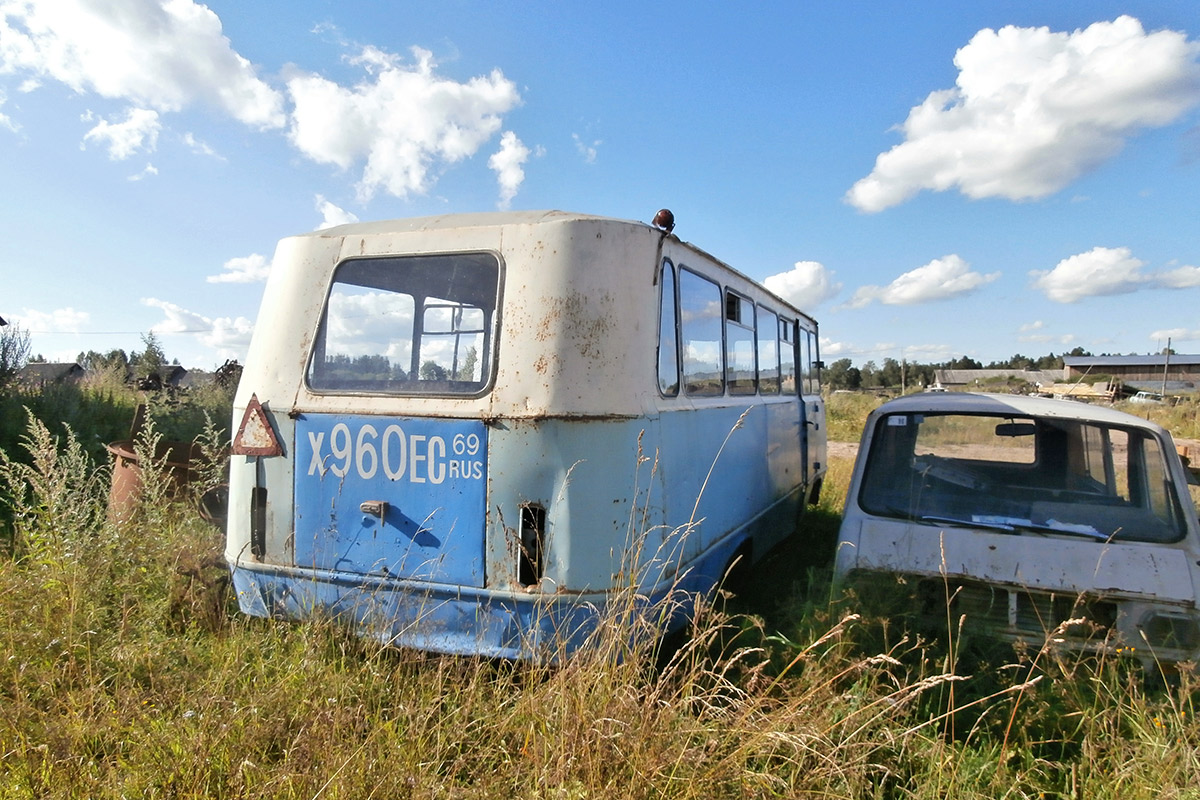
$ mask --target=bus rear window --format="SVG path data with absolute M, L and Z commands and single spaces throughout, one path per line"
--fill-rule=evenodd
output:
M 491 253 L 467 253 L 348 260 L 336 269 L 306 377 L 312 390 L 405 394 L 476 395 L 487 387 L 492 371 L 500 269 L 497 258 Z

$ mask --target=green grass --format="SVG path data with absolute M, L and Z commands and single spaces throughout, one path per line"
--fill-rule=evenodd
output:
M 859 392 L 837 392 L 828 396 L 826 403 L 827 434 L 830 441 L 857 443 L 860 439 L 864 423 L 868 414 L 887 400 L 872 394 Z
M 943 631 L 921 629 L 907 618 L 902 593 L 871 585 L 843 596 L 833 591 L 828 568 L 849 472 L 847 461 L 832 463 L 820 504 L 803 519 L 803 532 L 767 556 L 750 587 L 737 597 L 701 612 L 689 637 L 669 660 L 648 643 L 632 651 L 601 645 L 556 668 L 425 654 L 379 646 L 326 621 L 293 624 L 242 617 L 231 605 L 218 532 L 204 524 L 148 469 L 146 498 L 135 522 L 115 522 L 106 515 L 107 476 L 73 435 L 35 423 L 26 431 L 24 457 L 0 459 L 0 482 L 13 500 L 14 535 L 0 571 L 0 798 L 236 797 L 243 798 L 577 798 L 867 797 L 882 798 L 1151 798 L 1192 796 L 1200 782 L 1200 728 L 1194 719 L 1195 676 L 1187 667 L 1167 681 L 1148 681 L 1131 661 L 1061 656 L 1036 644 L 1022 653 L 961 637 L 954 621 Z
M 1200 398 L 1194 397 L 1184 398 L 1180 397 L 1174 404 L 1160 404 L 1134 403 L 1126 401 L 1115 404 L 1118 409 L 1154 422 L 1169 430 L 1176 437 L 1191 439 L 1200 439 Z

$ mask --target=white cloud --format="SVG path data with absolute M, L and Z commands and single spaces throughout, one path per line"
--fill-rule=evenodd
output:
M 68 307 L 47 312 L 43 312 L 26 308 L 22 310 L 20 314 L 13 315 L 10 321 L 19 322 L 27 331 L 35 333 L 74 333 L 81 332 L 83 328 L 90 320 L 90 313 Z
M 965 295 L 997 279 L 1001 273 L 997 272 L 985 275 L 971 270 L 969 264 L 956 254 L 950 254 L 899 276 L 886 287 L 867 285 L 859 288 L 847 304 L 851 309 L 863 307 L 875 301 L 890 305 L 910 305 L 949 299 Z
M 126 111 L 124 121 L 112 122 L 103 119 L 84 135 L 84 142 L 95 142 L 107 147 L 110 160 L 125 160 L 139 151 L 152 152 L 156 149 L 158 136 L 162 126 L 157 112 L 147 109 L 131 108 Z M 90 122 L 93 118 L 90 112 L 83 118 Z
M 862 211 L 876 212 L 905 201 L 922 189 L 941 191 L 956 188 L 971 198 L 1002 197 L 1018 201 L 1050 195 L 1115 154 L 1138 129 L 1168 125 L 1200 102 L 1200 45 L 1181 32 L 1163 30 L 1147 34 L 1138 20 L 1124 15 L 1111 22 L 1099 22 L 1071 33 L 1011 26 L 981 30 L 953 58 L 959 72 L 955 88 L 931 92 L 922 104 L 913 108 L 900 128 L 906 140 L 878 157 L 872 173 L 855 184 L 846 195 L 847 201 Z
M 339 225 L 358 222 L 358 217 L 329 201 L 322 194 L 315 195 L 316 208 L 322 215 L 322 222 L 317 226 L 317 230 L 321 230 Z
M 522 166 L 528 159 L 530 151 L 513 132 L 507 131 L 502 134 L 499 150 L 490 157 L 488 163 L 489 168 L 496 172 L 500 190 L 499 207 L 506 210 L 526 177 Z
M 426 192 L 436 180 L 436 170 L 474 155 L 502 126 L 502 116 L 521 102 L 515 85 L 499 71 L 461 83 L 437 75 L 432 54 L 420 48 L 411 49 L 417 63 L 408 67 L 399 57 L 368 47 L 352 62 L 363 67 L 370 78 L 348 89 L 316 74 L 295 71 L 287 79 L 287 89 L 295 105 L 288 134 L 293 144 L 311 160 L 349 169 L 361 161 L 365 163 L 357 191 L 364 202 L 381 190 L 401 198 Z
M 941 344 L 924 344 L 922 345 L 907 345 L 903 348 L 902 355 L 905 360 L 928 363 L 938 363 L 953 360 L 960 353 L 949 345 Z
M 200 341 L 207 346 L 216 349 L 220 358 L 244 358 L 250 342 L 254 327 L 253 322 L 243 317 L 219 317 L 212 320 L 210 331 L 199 336 Z
M 260 129 L 279 128 L 285 124 L 282 95 L 259 78 L 253 65 L 233 50 L 214 11 L 190 0 L 111 0 L 101 3 L 84 0 L 43 0 L 36 2 L 8 2 L 0 7 L 0 73 L 20 73 L 27 76 L 26 85 L 48 79 L 63 83 L 81 94 L 89 92 L 162 112 L 177 111 L 197 101 L 214 105 L 243 123 Z
M 773 292 L 802 310 L 811 309 L 832 298 L 843 288 L 843 284 L 834 281 L 834 273 L 819 262 L 811 261 L 797 261 L 790 271 L 769 276 L 762 283 Z
M 1156 331 L 1150 334 L 1149 338 L 1160 342 L 1170 339 L 1174 342 L 1183 341 L 1200 341 L 1200 329 L 1173 328 L 1169 329 Z
M 287 127 L 290 142 L 311 160 L 348 170 L 362 168 L 356 187 L 363 202 L 382 191 L 401 198 L 427 192 L 446 167 L 472 157 L 502 129 L 504 115 L 522 102 L 517 87 L 498 70 L 461 82 L 438 75 L 432 53 L 413 47 L 411 63 L 378 48 L 365 46 L 348 62 L 362 69 L 365 78 L 353 86 L 343 86 L 317 74 L 289 67 L 282 92 L 260 77 L 257 68 L 234 50 L 215 12 L 191 0 L 0 0 L 0 74 L 17 75 L 25 92 L 55 80 L 78 92 L 126 102 L 130 108 L 126 121 L 103 121 L 88 132 L 84 142 L 104 143 L 114 160 L 152 149 L 163 119 L 151 128 L 148 114 L 164 115 L 200 103 L 212 105 L 245 124 L 263 130 Z M 499 158 L 503 204 L 511 198 L 522 172 L 513 143 L 503 144 Z M 189 133 L 182 138 L 193 151 L 216 157 L 216 153 Z M 17 128 L 10 116 L 0 115 L 0 127 Z
M 135 182 L 143 180 L 144 178 L 153 176 L 158 174 L 158 169 L 151 163 L 147 163 L 145 167 L 139 172 L 127 177 L 127 180 L 131 182 Z
M 1035 278 L 1033 286 L 1041 290 L 1051 300 L 1062 303 L 1073 303 L 1085 297 L 1121 294 L 1133 292 L 1150 281 L 1150 277 L 1140 272 L 1145 263 L 1134 257 L 1128 247 L 1110 248 L 1096 247 L 1089 251 L 1074 255 L 1062 260 L 1051 271 L 1030 271 L 1030 275 Z
M 163 312 L 165 319 L 151 327 L 152 332 L 163 335 L 184 334 L 193 336 L 204 345 L 216 350 L 220 359 L 243 358 L 248 347 L 253 329 L 253 322 L 243 317 L 222 317 L 213 319 L 185 309 L 173 303 L 153 298 L 142 298 L 141 304 L 159 309 Z
M 1200 267 L 1192 266 L 1183 266 L 1171 270 L 1160 272 L 1155 277 L 1156 283 L 1163 288 L 1179 289 L 1200 287 Z
M 843 342 L 836 342 L 830 338 L 822 337 L 819 340 L 819 351 L 822 359 L 828 363 L 832 357 L 854 352 L 853 346 Z
M 19 130 L 19 126 L 7 115 L 0 113 L 0 128 L 5 128 L 15 133 Z M 6 93 L 0 87 L 0 109 L 4 106 L 7 101 Z
M 1067 345 L 1076 342 L 1076 336 L 1072 334 L 1062 334 L 1058 335 L 1042 332 L 1046 330 L 1046 323 L 1040 319 L 1036 321 L 1018 326 L 1018 341 L 1027 343 Z
M 1060 261 L 1051 271 L 1030 271 L 1030 276 L 1034 278 L 1033 286 L 1041 290 L 1049 299 L 1062 303 L 1074 303 L 1086 297 L 1132 293 L 1144 288 L 1180 290 L 1200 287 L 1200 267 L 1186 266 L 1155 272 L 1142 272 L 1145 263 L 1133 256 L 1128 247 L 1111 248 L 1096 247 L 1089 251 L 1074 255 Z
M 176 304 L 154 298 L 142 298 L 141 303 L 146 306 L 160 309 L 165 314 L 165 319 L 150 328 L 155 333 L 171 334 L 184 333 L 208 333 L 212 327 L 211 320 L 198 314 L 186 310 Z
M 191 132 L 183 134 L 182 139 L 183 143 L 194 153 L 211 157 L 224 162 L 226 159 L 220 155 L 211 147 L 206 143 L 197 139 Z
M 265 281 L 270 273 L 271 263 L 267 261 L 265 257 L 259 254 L 252 254 L 248 256 L 232 258 L 222 265 L 225 272 L 215 275 L 207 276 L 206 281 L 210 283 L 249 283 Z
M 573 133 L 572 138 L 575 144 L 576 149 L 583 158 L 585 163 L 592 164 L 596 162 L 598 154 L 598 147 L 603 143 L 602 140 L 595 140 L 589 144 L 584 142 L 578 134 Z
M 1052 344 L 1065 346 L 1075 343 L 1077 339 L 1076 335 L 1070 334 L 1055 335 L 1047 334 L 1018 335 L 1018 341 L 1027 343 L 1042 344 Z

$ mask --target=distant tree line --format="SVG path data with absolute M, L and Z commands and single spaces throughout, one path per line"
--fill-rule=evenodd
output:
M 1052 353 L 1039 357 L 1029 357 L 1018 353 L 1006 360 L 990 362 L 986 365 L 975 359 L 965 356 L 944 362 L 925 364 L 907 361 L 902 363 L 894 358 L 885 358 L 879 366 L 872 360 L 859 367 L 854 366 L 850 358 L 838 359 L 827 366 L 822 373 L 823 384 L 832 389 L 886 389 L 932 385 L 936 380 L 936 370 L 996 369 L 1031 370 L 1063 369 L 1063 356 L 1091 356 L 1092 354 L 1079 346 L 1070 351 L 1061 355 Z
M 152 332 L 142 336 L 143 350 L 127 353 L 122 349 L 114 349 L 104 353 L 91 350 L 79 353 L 75 361 L 88 372 L 113 372 L 119 374 L 132 374 L 142 377 L 158 373 L 166 366 L 179 364 L 178 358 L 169 361 L 156 335 Z

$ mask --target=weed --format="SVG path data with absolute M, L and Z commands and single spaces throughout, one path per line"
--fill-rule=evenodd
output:
M 137 523 L 114 521 L 106 515 L 107 466 L 98 466 L 72 429 L 26 421 L 24 458 L 0 460 L 0 476 L 18 531 L 15 548 L 0 562 L 0 793 L 7 797 L 442 797 L 621 798 L 824 797 L 930 798 L 1057 797 L 1138 798 L 1188 796 L 1200 782 L 1195 672 L 1186 664 L 1169 681 L 1147 682 L 1137 660 L 1116 656 L 1069 656 L 1050 648 L 1020 651 L 975 641 L 956 618 L 930 629 L 919 626 L 903 588 L 869 584 L 837 595 L 808 538 L 794 538 L 766 557 L 744 594 L 728 603 L 696 608 L 690 636 L 669 659 L 616 627 L 609 632 L 622 657 L 599 648 L 550 666 L 429 655 L 381 645 L 329 620 L 297 625 L 238 616 L 225 600 L 176 600 L 180 586 L 200 597 L 221 544 L 183 498 L 156 494 L 159 477 L 151 474 Z M 825 506 L 807 512 L 805 531 L 828 538 L 836 533 L 837 511 Z M 850 469 L 835 463 L 826 482 L 827 499 L 843 493 Z M 154 473 L 153 428 L 142 436 L 143 468 Z

